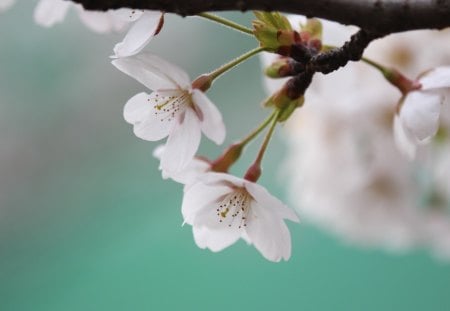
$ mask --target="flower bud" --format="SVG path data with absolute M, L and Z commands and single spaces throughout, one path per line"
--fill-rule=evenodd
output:
M 261 47 L 274 51 L 281 46 L 288 46 L 294 43 L 300 39 L 300 37 L 298 33 L 292 30 L 290 23 L 285 16 L 277 12 L 267 12 L 255 11 L 254 13 L 257 19 L 252 21 L 253 29 L 253 33 L 259 42 Z
M 262 172 L 260 164 L 255 162 L 249 167 L 244 177 L 244 179 L 252 182 L 256 182 L 259 178 L 260 177 Z
M 395 86 L 404 94 L 406 94 L 411 91 L 420 89 L 421 85 L 419 81 L 410 80 L 401 73 L 395 69 L 383 68 L 382 72 L 384 76 L 389 82 Z
M 202 90 L 200 91 L 205 92 L 211 87 L 212 81 L 212 80 L 209 74 L 203 74 L 198 77 L 192 82 L 192 88 Z
M 289 58 L 283 57 L 275 61 L 268 67 L 265 69 L 265 73 L 268 77 L 273 78 L 280 78 L 295 75 L 299 73 L 304 70 L 304 65 Z
M 225 152 L 214 161 L 211 164 L 211 171 L 218 172 L 227 172 L 230 167 L 238 160 L 241 154 L 243 149 L 243 145 L 239 143 L 237 143 L 228 147 Z
M 306 24 L 302 26 L 302 33 L 305 32 L 309 34 L 309 39 L 312 40 L 310 39 L 322 40 L 322 33 L 323 29 L 322 24 L 320 20 L 316 18 L 308 18 Z

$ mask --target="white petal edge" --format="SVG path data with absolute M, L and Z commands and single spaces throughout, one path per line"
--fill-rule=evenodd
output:
M 190 83 L 189 76 L 180 68 L 155 55 L 146 52 L 136 55 L 124 58 L 119 58 L 112 61 L 112 64 L 118 69 L 141 83 L 152 90 L 160 90 L 181 89 L 185 90 L 190 89 Z
M 393 128 L 394 140 L 397 147 L 400 152 L 410 161 L 414 160 L 416 153 L 417 145 L 411 137 L 410 138 L 406 132 L 398 115 L 395 115 L 393 123 Z
M 71 4 L 69 1 L 57 0 L 40 0 L 36 7 L 34 11 L 34 19 L 37 24 L 44 27 L 50 27 L 54 25 L 63 21 Z
M 198 247 L 203 249 L 207 248 L 214 252 L 219 252 L 233 244 L 240 238 L 241 234 L 239 230 L 232 228 L 227 228 L 224 230 L 218 230 L 212 229 L 205 227 L 198 227 L 194 226 L 193 231 L 194 239 Z
M 128 31 L 122 42 L 116 44 L 114 48 L 115 57 L 125 57 L 133 55 L 139 53 L 151 40 L 154 36 L 159 26 L 162 17 L 162 13 L 158 11 L 145 11 L 143 15 L 134 23 Z
M 441 88 L 450 88 L 450 66 L 445 66 L 443 67 L 438 67 L 431 70 L 425 73 L 419 80 L 422 86 L 422 90 L 427 90 Z
M 283 219 L 288 219 L 294 222 L 299 222 L 299 219 L 295 211 L 289 208 L 282 202 L 278 199 L 272 195 L 262 186 L 256 183 L 250 182 L 246 182 L 245 187 L 246 189 L 254 199 L 261 207 L 266 208 L 275 213 L 280 217 L 285 218 Z
M 205 173 L 209 171 L 211 167 L 209 162 L 205 160 L 198 158 L 194 158 L 187 166 L 185 169 L 178 173 L 171 175 L 167 172 L 163 171 L 161 166 L 161 164 L 159 168 L 162 172 L 162 178 L 166 179 L 170 178 L 178 183 L 185 185 L 184 190 L 186 192 L 190 185 L 194 184 L 198 179 L 198 177 Z M 159 160 L 163 154 L 165 149 L 165 145 L 158 145 L 153 151 L 153 156 Z
M 201 122 L 201 128 L 203 133 L 210 139 L 218 145 L 222 144 L 224 140 L 226 135 L 226 131 L 222 116 L 220 112 L 217 107 L 213 104 L 205 94 L 199 90 L 194 89 L 192 93 L 192 99 L 195 105 L 200 109 L 202 117 Z
M 230 183 L 237 187 L 244 187 L 245 180 L 241 178 L 229 174 L 223 173 L 209 172 L 207 173 L 202 175 L 199 179 L 200 180 L 204 183 L 210 185 L 221 184 Z
M 167 173 L 163 171 L 163 177 L 166 176 L 177 182 L 182 184 L 186 186 L 185 191 L 189 188 L 188 187 L 198 180 L 199 176 L 207 172 L 211 167 L 209 163 L 205 161 L 200 159 L 194 158 L 187 166 L 185 169 L 178 173 L 171 176 Z
M 281 259 L 288 260 L 291 254 L 291 242 L 290 233 L 286 225 L 283 220 L 256 201 L 252 201 L 251 212 L 246 228 L 246 232 L 251 242 L 260 253 L 268 260 L 275 262 L 279 262 Z
M 403 104 L 399 113 L 400 120 L 409 133 L 419 141 L 417 142 L 424 142 L 436 134 L 439 126 L 439 117 L 442 103 L 444 99 L 443 96 L 435 92 L 416 91 L 408 94 L 404 100 Z
M 134 134 L 141 139 L 149 141 L 157 141 L 169 135 L 175 121 L 167 122 L 169 121 L 161 121 L 154 113 L 153 102 L 150 100 L 155 97 L 157 93 L 155 92 L 149 95 L 143 92 L 132 97 L 126 104 L 124 108 L 124 117 L 127 122 L 134 125 Z
M 151 106 L 148 101 L 150 95 L 144 92 L 142 92 L 137 94 L 128 100 L 124 107 L 123 114 L 124 118 L 128 123 L 133 124 L 144 121 L 147 116 L 151 110 Z

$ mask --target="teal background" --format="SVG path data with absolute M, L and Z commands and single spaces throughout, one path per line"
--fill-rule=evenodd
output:
M 141 141 L 132 134 L 131 127 L 122 120 L 122 108 L 127 99 L 145 87 L 112 68 L 108 56 L 122 35 L 97 35 L 85 28 L 72 11 L 65 23 L 47 30 L 36 26 L 31 18 L 34 2 L 21 1 L 11 10 L 0 15 L 0 311 L 77 310 L 414 310 L 450 310 L 450 265 L 436 261 L 421 251 L 405 254 L 394 254 L 348 246 L 304 222 L 300 225 L 290 224 L 294 251 L 290 261 L 276 264 L 264 260 L 255 249 L 241 242 L 218 254 L 196 248 L 190 227 L 181 225 L 180 205 L 182 197 L 182 186 L 161 179 L 151 150 L 158 144 Z M 187 69 L 192 77 L 212 69 L 254 46 L 255 42 L 250 38 L 201 20 L 168 16 L 162 33 L 148 48 Z M 263 98 L 258 60 L 253 59 L 216 82 L 210 96 L 223 112 L 228 131 L 227 144 L 242 136 L 267 114 L 259 105 Z M 278 172 L 285 150 L 282 137 L 278 132 L 265 159 L 265 174 L 261 182 L 275 195 L 286 198 L 284 177 Z M 252 147 L 234 172 L 240 175 L 254 155 Z M 214 156 L 221 151 L 206 140 L 202 146 L 202 153 Z M 239 14 L 225 15 L 247 24 L 250 17 Z

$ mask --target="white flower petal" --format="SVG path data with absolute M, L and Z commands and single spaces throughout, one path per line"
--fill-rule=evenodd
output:
M 192 109 L 186 109 L 184 115 L 176 121 L 181 123 L 175 123 L 170 133 L 166 144 L 164 153 L 161 159 L 161 166 L 163 170 L 168 172 L 168 174 L 175 174 L 186 168 L 187 164 L 192 160 L 199 146 L 201 135 L 200 122 Z
M 50 27 L 57 23 L 59 23 L 63 21 L 71 4 L 71 1 L 55 0 L 41 0 L 37 5 L 34 11 L 34 19 L 37 24 L 44 27 Z
M 450 88 L 450 66 L 445 66 L 443 67 L 438 67 L 429 71 L 422 76 L 419 80 L 422 86 L 422 90 L 425 90 L 441 88 Z
M 223 195 L 230 192 L 230 188 L 223 185 L 212 187 L 204 184 L 200 182 L 197 182 L 190 187 L 184 194 L 182 205 L 182 213 L 185 223 L 192 224 L 194 223 L 196 215 L 203 209 L 208 207 L 212 208 L 213 202 L 217 202 Z
M 242 179 L 232 175 L 224 173 L 208 172 L 208 173 L 201 176 L 200 179 L 203 183 L 210 185 L 224 184 L 226 183 L 234 185 L 236 187 L 242 188 L 244 185 L 245 181 Z
M 424 141 L 435 135 L 439 126 L 439 116 L 441 107 L 443 100 L 443 96 L 433 92 L 416 91 L 408 94 L 404 101 L 399 114 L 401 122 L 410 133 L 414 137 L 420 142 Z
M 195 105 L 200 109 L 202 117 L 201 122 L 201 128 L 203 132 L 206 136 L 217 144 L 222 144 L 225 138 L 226 132 L 224 123 L 220 112 L 217 108 L 209 99 L 204 93 L 199 90 L 194 89 L 192 93 L 192 99 Z
M 174 119 L 169 120 L 165 118 L 161 119 L 156 109 L 154 109 L 154 101 L 158 94 L 157 92 L 153 92 L 152 94 L 140 93 L 131 98 L 126 104 L 124 108 L 124 117 L 127 122 L 134 125 L 134 132 L 136 136 L 142 139 L 150 141 L 157 141 L 167 136 L 174 125 Z
M 290 221 L 299 222 L 298 216 L 296 214 L 293 210 L 289 208 L 283 203 L 275 197 L 270 194 L 265 188 L 260 185 L 256 183 L 251 182 L 247 182 L 244 184 L 246 189 L 251 195 L 255 201 L 259 203 L 261 207 L 269 209 L 274 212 L 282 218 L 292 220 Z
M 184 170 L 178 173 L 168 177 L 179 183 L 189 186 L 195 182 L 201 174 L 206 173 L 211 167 L 209 163 L 205 161 L 200 159 L 194 158 L 187 166 Z M 164 171 L 163 174 L 164 176 Z
M 394 119 L 393 127 L 394 137 L 395 142 L 397 147 L 401 153 L 405 156 L 411 161 L 415 158 L 417 147 L 417 145 L 411 137 L 406 133 L 404 128 L 398 115 L 396 115 Z
M 148 101 L 150 95 L 144 92 L 137 94 L 130 99 L 128 101 L 124 107 L 123 115 L 125 120 L 129 123 L 133 124 L 144 121 L 147 116 L 151 110 L 151 106 Z
M 264 257 L 268 260 L 276 262 L 280 261 L 281 259 L 288 260 L 291 254 L 291 240 L 289 230 L 281 218 L 275 217 L 275 215 L 269 212 L 267 208 L 256 201 L 252 201 L 251 211 L 251 215 L 249 215 L 246 231 L 252 243 Z
M 141 17 L 141 18 L 134 23 L 127 33 L 122 42 L 115 45 L 114 49 L 115 57 L 125 57 L 133 55 L 139 52 L 148 44 L 155 34 L 159 27 L 160 22 L 162 17 L 162 13 L 158 11 L 146 11 Z
M 113 60 L 112 63 L 115 67 L 138 81 L 147 87 L 152 90 L 177 89 L 183 89 L 185 90 L 190 89 L 190 81 L 188 75 L 180 68 L 170 63 L 155 55 L 148 53 L 140 53 L 140 54 L 125 58 L 121 58 Z
M 194 182 L 198 180 L 198 177 L 207 172 L 211 169 L 210 163 L 206 160 L 199 158 L 194 158 L 186 167 L 185 169 L 177 173 L 172 175 L 162 170 L 161 165 L 159 168 L 162 172 L 163 179 L 171 178 L 173 180 L 186 186 L 184 189 L 186 192 L 190 185 L 194 184 Z M 165 145 L 159 145 L 154 149 L 153 154 L 154 157 L 160 160 L 163 154 L 165 149 Z
M 198 247 L 203 248 L 201 249 L 207 248 L 214 252 L 220 251 L 235 243 L 239 239 L 241 235 L 241 231 L 235 228 L 227 228 L 223 230 L 218 230 L 212 229 L 205 227 L 200 227 L 194 226 L 193 231 L 194 239 Z
M 165 147 L 164 145 L 158 145 L 153 151 L 152 153 L 153 157 L 157 158 L 159 161 L 164 151 Z

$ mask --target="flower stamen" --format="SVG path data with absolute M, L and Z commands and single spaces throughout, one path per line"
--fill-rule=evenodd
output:
M 154 98 L 149 98 L 148 101 L 152 102 L 155 116 L 161 116 L 160 121 L 162 122 L 166 121 L 169 122 L 173 120 L 179 112 L 184 111 L 186 107 L 188 93 L 183 92 L 180 96 L 176 96 L 172 95 L 170 96 L 161 96 L 157 93 Z
M 228 227 L 232 227 L 236 224 L 239 229 L 247 226 L 248 215 L 250 208 L 250 203 L 251 197 L 248 192 L 244 189 L 238 189 L 238 190 L 227 195 L 224 198 L 219 204 L 219 207 L 216 209 L 220 224 L 221 223 L 227 221 Z M 235 223 L 236 219 L 238 219 L 238 223 Z

